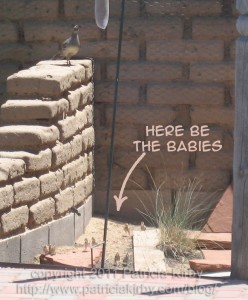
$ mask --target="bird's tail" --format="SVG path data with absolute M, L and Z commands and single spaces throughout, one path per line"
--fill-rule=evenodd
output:
M 57 60 L 62 58 L 61 53 L 59 52 L 53 56 L 50 60 Z

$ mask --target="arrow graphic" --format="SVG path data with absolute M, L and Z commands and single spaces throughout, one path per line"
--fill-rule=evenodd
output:
M 129 198 L 127 196 L 123 197 L 123 192 L 124 194 L 125 187 L 129 178 L 136 167 L 145 156 L 147 154 L 144 152 L 136 161 L 131 168 L 127 174 L 124 180 L 120 191 L 119 196 L 114 195 L 114 198 L 116 202 L 117 210 L 118 211 L 120 211 L 120 209 L 124 201 L 125 201 Z

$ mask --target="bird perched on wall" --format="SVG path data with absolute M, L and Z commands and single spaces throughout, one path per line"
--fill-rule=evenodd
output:
M 127 222 L 124 226 L 124 228 L 123 228 L 125 233 L 127 233 L 130 237 L 130 230 L 129 225 Z
M 67 62 L 67 65 L 71 65 L 70 58 L 71 60 L 71 57 L 77 54 L 80 48 L 80 42 L 78 34 L 80 26 L 79 25 L 75 25 L 73 28 L 72 32 L 70 37 L 63 42 L 61 49 L 52 59 L 54 59 L 65 58 Z

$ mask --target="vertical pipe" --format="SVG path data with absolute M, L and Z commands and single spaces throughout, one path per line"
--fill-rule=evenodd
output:
M 110 196 L 111 189 L 112 183 L 112 172 L 114 156 L 114 143 L 115 135 L 116 115 L 118 102 L 119 82 L 119 78 L 121 58 L 122 42 L 123 32 L 124 20 L 125 4 L 125 0 L 122 0 L 121 7 L 121 14 L 119 32 L 118 50 L 117 61 L 116 71 L 115 84 L 115 88 L 113 108 L 112 125 L 112 129 L 111 140 L 109 160 L 108 175 L 107 195 L 106 197 L 105 220 L 104 227 L 103 246 L 102 255 L 101 268 L 104 268 L 106 251 L 107 232 L 108 220 L 109 216 Z

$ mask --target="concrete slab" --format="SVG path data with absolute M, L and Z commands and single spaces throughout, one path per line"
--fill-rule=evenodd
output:
M 73 245 L 75 241 L 74 237 L 75 235 L 74 218 L 74 214 L 69 214 L 69 215 L 62 218 L 58 220 L 56 220 L 50 223 L 49 224 L 50 231 L 49 236 L 49 243 L 56 246 Z
M 56 254 L 52 256 L 50 255 L 46 255 L 46 256 L 42 258 L 42 263 L 45 264 L 64 265 L 68 266 L 83 267 L 91 268 L 91 252 L 89 247 L 87 251 L 86 250 L 85 252 L 83 248 L 78 248 L 80 249 L 75 249 L 65 253 L 56 253 Z M 102 247 L 96 247 L 98 248 L 94 248 L 93 255 L 93 266 L 99 261 L 102 251 Z
M 159 242 L 160 237 L 160 233 L 158 229 L 154 229 L 150 230 L 150 229 L 145 230 L 147 231 L 134 231 L 133 234 L 133 243 L 134 247 L 156 247 L 156 246 Z
M 0 241 L 0 262 L 7 262 L 16 263 L 20 263 L 20 236 L 16 236 L 14 237 L 8 238 Z
M 85 231 L 85 205 L 84 203 L 81 207 L 77 208 L 81 216 L 78 216 L 76 213 L 74 217 L 75 219 L 75 242 Z
M 48 229 L 49 229 L 47 225 L 46 225 L 39 228 L 32 230 L 21 235 L 21 263 L 33 263 L 34 261 L 34 257 L 39 254 L 43 253 L 43 247 L 48 244 Z
M 230 250 L 231 248 L 232 234 L 230 233 L 201 233 L 197 239 L 198 243 L 201 248 L 212 249 L 217 249 L 224 250 L 222 249 Z
M 217 205 L 210 216 L 208 220 L 206 225 L 204 226 L 203 231 L 208 232 L 216 232 L 214 233 L 221 232 L 232 232 L 232 224 L 233 202 L 233 190 L 231 184 L 226 190 L 220 199 Z
M 166 272 L 165 258 L 164 254 L 162 250 L 155 248 L 159 242 L 159 229 L 149 229 L 145 231 L 134 231 L 133 234 L 134 256 L 134 267 L 135 271 L 159 272 Z
M 200 259 L 190 260 L 189 263 L 191 268 L 196 272 L 207 272 L 230 271 L 231 267 L 231 250 L 202 250 L 204 257 L 204 259 Z

